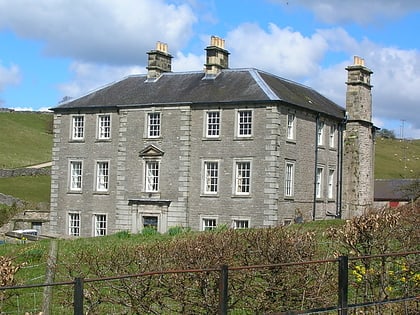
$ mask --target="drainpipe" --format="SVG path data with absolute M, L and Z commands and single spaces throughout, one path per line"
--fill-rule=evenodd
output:
M 343 121 L 338 124 L 338 145 L 337 158 L 338 164 L 337 171 L 337 175 L 336 198 L 336 213 L 335 217 L 341 219 L 342 211 L 341 213 L 342 205 L 342 187 L 343 183 L 342 183 L 343 161 L 343 134 L 345 126 L 346 120 L 345 118 Z
M 318 155 L 318 142 L 319 122 L 320 114 L 318 113 L 316 117 L 315 139 L 315 152 L 314 171 L 314 176 L 313 203 L 312 220 L 315 221 L 316 213 L 316 195 L 317 175 Z

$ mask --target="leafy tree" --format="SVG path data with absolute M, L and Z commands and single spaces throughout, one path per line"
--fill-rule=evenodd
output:
M 378 136 L 382 138 L 390 139 L 394 139 L 396 138 L 395 133 L 393 130 L 389 130 L 389 129 L 384 128 L 382 129 L 377 131 L 377 136 Z
M 420 196 L 420 180 L 418 175 L 416 179 L 414 179 L 407 184 L 401 187 L 400 189 L 404 196 L 408 197 L 413 200 L 417 200 Z

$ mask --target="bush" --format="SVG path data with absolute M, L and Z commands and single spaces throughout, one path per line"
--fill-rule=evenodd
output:
M 141 232 L 142 235 L 147 236 L 153 236 L 157 234 L 158 234 L 158 232 L 155 228 L 151 227 L 144 227 Z
M 77 264 L 68 265 L 60 271 L 60 275 L 80 276 L 88 278 L 112 276 L 118 274 L 136 274 L 164 270 L 197 269 L 211 269 L 225 264 L 231 267 L 248 265 L 271 264 L 312 260 L 317 252 L 316 240 L 313 233 L 279 227 L 267 229 L 252 229 L 239 231 L 230 229 L 220 230 L 215 233 L 201 233 L 187 234 L 181 238 L 173 238 L 168 241 L 141 242 L 134 246 L 127 243 L 120 243 L 114 246 L 101 246 L 97 249 L 91 248 L 73 253 L 72 262 L 76 260 Z M 107 313 L 106 305 L 103 301 L 113 301 L 113 305 L 128 306 L 132 313 L 137 314 L 149 313 L 172 314 L 176 313 L 189 314 L 212 314 L 217 310 L 219 298 L 218 288 L 219 272 L 215 270 L 196 273 L 180 273 L 144 276 L 106 283 L 107 290 L 102 286 L 86 284 L 87 296 L 86 304 L 96 308 L 96 313 Z M 329 302 L 332 298 L 327 280 L 335 270 L 324 266 L 291 266 L 283 268 L 267 268 L 260 270 L 231 271 L 229 277 L 231 304 L 231 309 L 246 309 L 253 313 L 268 313 L 273 310 L 278 312 L 298 307 L 308 308 Z M 171 233 L 182 232 L 181 228 L 174 228 Z M 145 229 L 145 234 L 158 232 L 150 229 Z M 305 279 L 304 286 L 301 279 Z
M 395 252 L 419 251 L 420 237 L 419 229 L 420 223 L 420 200 L 415 203 L 406 205 L 402 207 L 376 210 L 371 210 L 365 215 L 351 219 L 341 228 L 330 228 L 327 233 L 334 241 L 337 255 L 345 255 L 362 258 L 352 259 L 349 264 L 350 275 L 349 279 L 353 297 L 352 303 L 367 303 L 375 300 L 380 301 L 407 296 L 418 295 L 420 284 L 420 276 L 418 255 L 385 256 L 374 259 L 366 257 L 372 255 L 380 255 Z M 402 305 L 390 306 L 386 312 L 382 305 L 373 306 L 375 314 L 389 313 L 403 313 Z
M 10 221 L 12 217 L 22 210 L 14 203 L 12 206 L 8 206 L 4 204 L 0 204 L 0 226 L 2 226 Z
M 191 232 L 191 228 L 187 227 L 176 226 L 174 227 L 170 227 L 167 233 L 169 236 L 173 236 L 185 234 Z
M 120 239 L 125 239 L 130 238 L 130 232 L 128 231 L 120 231 L 116 233 L 117 238 Z

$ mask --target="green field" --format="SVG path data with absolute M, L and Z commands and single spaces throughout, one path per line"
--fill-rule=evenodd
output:
M 420 178 L 420 140 L 411 140 L 389 139 L 382 139 L 380 138 L 376 140 L 375 151 L 375 179 L 390 179 L 413 178 Z
M 0 168 L 17 168 L 37 164 L 51 160 L 52 138 L 51 128 L 52 114 L 28 112 L 0 112 Z
M 50 176 L 44 175 L 40 176 L 24 176 L 8 178 L 0 178 L 0 192 L 4 194 L 13 196 L 22 200 L 24 200 L 32 204 L 44 203 L 49 202 L 50 198 Z

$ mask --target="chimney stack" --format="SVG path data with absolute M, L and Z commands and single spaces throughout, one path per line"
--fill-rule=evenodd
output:
M 149 80 L 154 80 L 158 78 L 162 73 L 167 72 L 171 72 L 171 60 L 173 57 L 168 52 L 168 46 L 166 43 L 158 42 L 157 41 L 156 48 L 157 49 L 147 52 L 148 56 L 148 66 L 146 67 L 148 71 L 147 78 Z
M 361 57 L 355 56 L 353 64 L 345 68 L 348 72 L 346 99 L 346 108 L 348 115 L 343 136 L 343 183 L 342 206 L 342 219 L 348 219 L 363 214 L 373 205 L 374 169 L 374 138 L 375 128 L 372 122 L 372 111 L 371 76 L 373 72 L 365 66 L 364 61 Z
M 349 119 L 354 120 L 362 120 L 370 123 L 372 119 L 372 108 L 371 91 L 372 85 L 370 85 L 371 75 L 373 72 L 365 66 L 364 59 L 358 56 L 354 56 L 354 60 L 353 65 L 347 67 L 348 74 L 346 100 L 346 108 L 349 115 Z
M 210 45 L 205 49 L 207 52 L 205 68 L 206 75 L 214 76 L 221 72 L 221 70 L 228 68 L 228 58 L 229 52 L 224 49 L 225 44 L 225 40 L 221 38 L 216 36 L 212 36 Z

